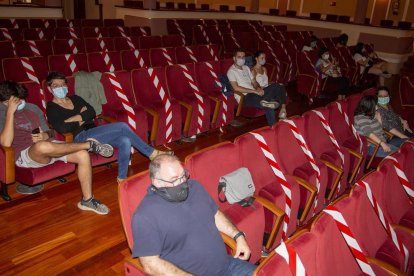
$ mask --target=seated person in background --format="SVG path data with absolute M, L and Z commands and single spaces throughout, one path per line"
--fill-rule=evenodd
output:
M 319 58 L 316 63 L 314 67 L 322 73 L 322 79 L 328 78 L 328 80 L 334 81 L 337 86 L 338 96 L 338 100 L 344 99 L 346 95 L 349 91 L 349 80 L 345 77 L 342 76 L 340 69 L 335 60 L 330 61 L 330 55 L 329 51 L 326 47 L 322 47 L 319 52 Z
M 312 35 L 305 43 L 302 49 L 302 52 L 309 52 L 315 50 L 317 45 L 317 40 L 318 40 L 316 36 Z
M 84 140 L 77 143 L 65 143 L 51 140 L 51 133 L 41 110 L 35 105 L 24 102 L 27 95 L 27 91 L 25 87 L 12 81 L 2 81 L 0 85 L 0 145 L 6 147 L 13 147 L 15 151 L 16 166 L 27 168 L 38 168 L 47 166 L 59 160 L 76 164 L 78 168 L 78 178 L 80 182 L 82 193 L 81 201 L 77 204 L 79 209 L 93 211 L 104 216 L 109 213 L 109 208 L 93 197 L 92 190 L 92 171 L 88 150 L 102 155 L 108 157 L 112 155 L 113 149 L 110 145 L 104 145 L 92 140 Z
M 99 126 L 96 126 L 93 121 L 96 115 L 95 110 L 82 98 L 76 95 L 68 97 L 67 81 L 64 75 L 58 72 L 51 72 L 47 77 L 46 81 L 53 94 L 53 100 L 47 104 L 47 116 L 50 123 L 55 130 L 61 133 L 73 133 L 74 141 L 76 142 L 92 138 L 102 143 L 107 143 L 118 149 L 118 174 L 117 181 L 119 182 L 123 180 L 127 177 L 128 169 L 132 146 L 151 159 L 164 152 L 158 150 L 153 148 L 147 144 L 132 131 L 126 123 L 112 123 Z
M 353 59 L 360 65 L 360 74 L 362 75 L 366 73 L 375 75 L 379 76 L 379 82 L 382 87 L 384 84 L 384 78 L 390 78 L 391 76 L 392 75 L 383 70 L 386 66 L 386 62 L 380 62 L 374 63 L 372 58 L 366 55 L 366 51 L 363 43 L 358 43 L 355 47 Z
M 413 132 L 409 126 L 407 121 L 403 119 L 394 111 L 389 103 L 390 101 L 389 91 L 387 87 L 383 86 L 377 88 L 378 106 L 377 112 L 380 114 L 378 118 L 383 128 L 399 138 L 406 139 L 410 138 L 414 136 Z
M 150 275 L 204 275 L 208 276 L 219 275 L 252 275 L 254 270 L 255 266 L 245 261 L 250 257 L 250 250 L 243 233 L 238 230 L 225 216 L 219 209 L 215 202 L 205 190 L 201 184 L 194 180 L 189 180 L 189 175 L 176 156 L 159 155 L 150 163 L 149 170 L 151 182 L 147 193 L 135 212 L 132 219 L 132 227 L 134 246 L 132 251 L 133 257 L 138 257 L 146 273 Z M 237 244 L 236 253 L 234 257 L 227 255 L 225 246 L 219 231 L 233 238 Z
M 348 38 L 349 38 L 347 34 L 345 33 L 341 34 L 337 39 L 336 49 L 337 48 L 345 47 L 347 46 Z
M 406 140 L 399 138 L 393 138 L 388 141 L 381 124 L 378 119 L 380 114 L 376 112 L 377 104 L 377 97 L 372 95 L 368 95 L 363 97 L 362 97 L 354 113 L 354 126 L 358 133 L 371 139 L 380 146 L 376 154 L 377 157 L 384 157 L 388 155 L 397 150 L 398 150 L 399 146 Z M 373 155 L 375 148 L 375 146 L 368 142 L 368 154 Z
M 252 74 L 254 78 L 260 87 L 266 91 L 267 89 L 275 91 L 271 94 L 276 94 L 276 99 L 281 106 L 279 113 L 279 118 L 284 120 L 287 116 L 286 107 L 287 96 L 286 91 L 284 87 L 278 84 L 274 83 L 269 83 L 268 75 L 267 72 L 267 68 L 264 66 L 266 62 L 266 57 L 265 52 L 259 51 L 254 54 L 254 65 L 251 69 Z
M 245 51 L 241 49 L 236 49 L 233 56 L 234 64 L 227 70 L 227 76 L 234 91 L 242 93 L 245 95 L 244 102 L 245 105 L 264 109 L 268 125 L 271 126 L 276 123 L 275 113 L 274 110 L 278 108 L 280 104 L 275 100 L 278 97 L 276 89 L 262 89 L 253 76 L 248 66 L 245 65 Z M 285 92 L 280 89 L 279 93 L 285 93 Z

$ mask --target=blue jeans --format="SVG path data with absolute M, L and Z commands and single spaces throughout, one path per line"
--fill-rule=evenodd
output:
M 85 130 L 76 135 L 74 142 L 86 141 L 89 138 L 93 138 L 99 141 L 100 143 L 109 144 L 118 149 L 118 177 L 124 180 L 127 176 L 128 168 L 131 152 L 131 145 L 147 157 L 151 155 L 154 149 L 143 141 L 143 140 L 134 133 L 126 123 L 112 123 Z
M 252 276 L 254 271 L 256 268 L 256 266 L 246 261 L 241 260 L 237 258 L 232 258 L 234 257 L 230 256 L 229 255 L 230 261 L 228 269 L 226 276 Z
M 397 138 L 393 138 L 387 142 L 391 150 L 390 152 L 385 152 L 381 146 L 379 148 L 376 154 L 376 157 L 385 157 L 389 155 L 398 150 L 402 143 L 404 143 L 406 139 Z M 368 144 L 368 155 L 372 156 L 374 152 L 375 148 L 375 146 L 371 144 Z

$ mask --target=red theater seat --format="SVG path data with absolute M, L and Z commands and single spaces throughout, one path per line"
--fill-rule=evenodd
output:
M 114 51 L 115 49 L 113 41 L 113 38 L 109 38 L 105 37 L 101 39 L 95 38 L 85 38 L 84 40 L 86 53 L 98 52 L 105 51 Z
M 87 58 L 86 54 L 81 53 L 74 55 L 70 54 L 62 55 L 52 55 L 48 57 L 48 62 L 50 71 L 57 71 L 62 73 L 66 76 L 70 76 L 74 73 L 80 71 L 89 71 L 88 67 Z
M 117 37 L 113 38 L 115 49 L 115 51 L 132 50 L 138 49 L 139 47 L 139 38 L 137 37 L 131 37 L 127 38 L 123 37 Z M 129 44 L 132 43 L 132 45 Z
M 80 27 L 82 26 L 81 21 L 80 19 L 56 19 L 57 27 Z
M 102 27 L 103 25 L 103 20 L 97 19 L 82 19 L 81 24 L 82 26 L 95 27 Z
M 164 47 L 176 47 L 182 46 L 186 45 L 184 44 L 180 35 L 163 35 L 162 38 L 162 43 Z
M 48 40 L 37 40 L 31 41 L 25 40 L 23 41 L 16 41 L 15 46 L 16 44 L 16 51 L 18 55 L 18 56 L 22 57 L 39 56 L 44 56 L 46 57 L 52 54 L 52 49 L 51 42 Z
M 64 54 L 72 54 L 85 53 L 85 45 L 82 39 L 56 39 L 52 40 L 52 44 L 53 52 L 55 55 Z
M 119 52 L 112 51 L 114 52 L 98 52 L 88 53 L 87 55 L 88 67 L 90 72 L 96 71 L 103 72 L 111 72 L 123 70 L 122 69 L 120 54 Z M 109 57 L 109 60 L 113 66 L 113 68 L 105 61 L 106 57 Z
M 144 49 L 159 48 L 163 47 L 162 37 L 160 36 L 140 36 L 139 38 L 140 44 L 140 48 Z
M 23 29 L 23 34 L 24 40 L 49 40 L 53 39 L 55 30 L 50 28 L 46 29 L 42 28 L 29 28 L 27 29 Z
M 171 48 L 153 48 L 149 49 L 149 52 L 151 64 L 152 67 L 165 66 L 174 64 L 178 63 L 176 61 L 175 52 L 175 48 L 169 47 Z
M 56 28 L 56 20 L 54 19 L 29 19 L 29 22 L 30 28 L 46 28 L 44 29 L 52 28 L 52 29 Z
M 198 60 L 199 52 L 198 48 L 199 49 L 197 45 L 192 45 L 188 46 L 183 46 L 177 47 L 175 48 L 176 52 L 176 57 L 178 65 L 179 64 L 184 64 L 188 63 L 197 62 Z
M 129 50 L 121 51 L 121 55 L 122 65 L 124 70 L 131 71 L 134 69 L 138 69 L 142 67 L 146 67 L 151 65 L 150 64 L 149 50 L 145 49 L 141 49 L 139 50 L 137 49 L 133 51 Z M 141 59 L 142 57 L 142 64 L 140 63 Z
M 26 72 L 25 68 L 23 66 L 21 58 L 7 58 L 3 60 L 4 78 L 8 80 L 13 80 L 17 82 L 32 81 L 32 80 Z M 29 57 L 28 60 L 30 64 L 33 68 L 35 75 L 39 80 L 40 82 L 45 79 L 49 70 L 47 62 L 46 57 Z
M 29 28 L 28 20 L 26 19 L 0 19 L 0 28 L 15 29 L 22 29 Z
M 109 36 L 108 33 L 108 28 L 104 27 L 100 27 L 96 26 L 92 27 L 84 27 L 83 25 L 82 30 L 82 34 L 84 38 L 96 38 L 100 36 L 105 38 Z
M 71 39 L 82 38 L 82 32 L 80 28 L 78 27 L 68 28 L 70 27 L 57 27 L 55 31 L 55 39 Z
M 106 27 L 115 26 L 124 26 L 124 20 L 122 19 L 104 19 L 103 21 L 103 25 Z
M 109 37 L 123 37 L 124 35 L 129 36 L 131 36 L 131 31 L 129 27 L 117 26 L 111 26 L 107 27 Z

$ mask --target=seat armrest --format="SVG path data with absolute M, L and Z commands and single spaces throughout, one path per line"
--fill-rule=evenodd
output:
M 353 169 L 351 176 L 348 181 L 349 184 L 353 184 L 353 183 L 358 172 L 362 163 L 364 158 L 363 159 L 363 154 L 349 148 L 345 147 L 344 147 L 348 152 L 351 155 L 357 158 L 358 160 Z
M 145 107 L 144 108 L 145 112 L 147 112 L 151 117 L 152 115 L 152 124 L 150 140 L 151 143 L 155 141 L 157 136 L 158 129 L 159 123 L 159 113 L 153 109 Z
M 222 238 L 225 244 L 231 249 L 231 253 L 232 255 L 235 254 L 236 250 L 236 243 L 233 239 L 233 238 L 221 232 L 220 233 Z
M 299 176 L 290 175 L 298 184 L 310 192 L 310 195 L 308 201 L 305 205 L 305 209 L 304 209 L 300 218 L 299 217 L 299 222 L 302 224 L 308 215 L 308 214 L 317 195 L 317 191 L 318 192 L 316 187 L 307 181 L 302 178 L 298 177 Z
M 221 103 L 218 97 L 213 96 L 209 96 L 210 99 L 215 102 L 215 106 L 213 116 L 211 123 L 214 124 L 215 124 L 218 118 L 218 116 L 220 108 L 220 103 Z
M 178 99 L 178 103 L 182 106 L 187 109 L 184 126 L 183 132 L 186 136 L 188 132 L 190 126 L 192 113 L 193 111 L 193 107 L 189 104 L 183 101 L 179 100 Z
M 374 151 L 368 162 L 366 166 L 366 169 L 370 168 L 370 166 L 374 159 L 380 146 L 380 143 L 376 143 L 375 141 L 368 137 L 366 137 L 368 143 L 374 145 L 375 147 Z
M 0 146 L 0 164 L 2 172 L 0 174 L 0 182 L 4 183 L 5 184 L 10 184 L 15 182 L 15 159 L 14 157 L 15 151 L 13 147 L 8 147 Z
M 377 259 L 376 258 L 367 256 L 367 259 L 370 264 L 374 264 L 380 267 L 388 273 L 390 274 L 388 275 L 405 275 L 405 273 L 397 268 L 381 260 Z
M 242 93 L 237 91 L 234 91 L 234 94 L 238 94 L 236 95 L 240 96 L 240 100 L 238 105 L 236 113 L 236 117 L 240 116 L 241 110 L 243 106 L 244 102 L 244 97 L 246 96 Z
M 325 160 L 321 160 L 321 162 L 325 164 L 328 168 L 336 172 L 337 174 L 337 176 L 334 182 L 331 187 L 331 190 L 327 198 L 328 201 L 332 201 L 331 200 L 335 193 L 339 184 L 340 180 L 343 175 L 344 172 L 342 168 L 339 167 L 332 163 Z

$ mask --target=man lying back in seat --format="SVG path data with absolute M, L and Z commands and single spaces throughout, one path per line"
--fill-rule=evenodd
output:
M 58 160 L 73 163 L 78 165 L 78 177 L 80 182 L 82 193 L 82 197 L 77 207 L 82 210 L 93 211 L 99 214 L 104 215 L 109 213 L 109 208 L 93 197 L 92 190 L 92 172 L 90 159 L 88 151 L 94 152 L 103 156 L 108 157 L 112 155 L 114 149 L 109 145 L 101 144 L 93 140 L 84 141 L 79 143 L 63 143 L 50 140 L 51 134 L 42 112 L 36 105 L 24 102 L 27 95 L 27 91 L 25 87 L 12 81 L 2 81 L 0 85 L 0 145 L 6 147 L 13 147 L 15 151 L 16 166 L 27 168 L 40 168 L 52 164 Z
M 164 155 L 158 155 L 150 164 L 150 171 L 151 185 L 148 189 L 148 192 L 135 212 L 132 221 L 132 225 L 134 241 L 133 256 L 138 257 L 146 273 L 153 275 L 206 275 L 210 276 L 217 275 L 252 275 L 255 266 L 245 261 L 250 257 L 250 250 L 243 233 L 238 230 L 225 216 L 218 208 L 216 203 L 199 183 L 193 180 L 189 180 L 189 175 L 176 156 Z M 221 237 L 219 231 L 233 238 L 237 244 L 236 252 L 234 257 L 227 255 L 225 246 Z

